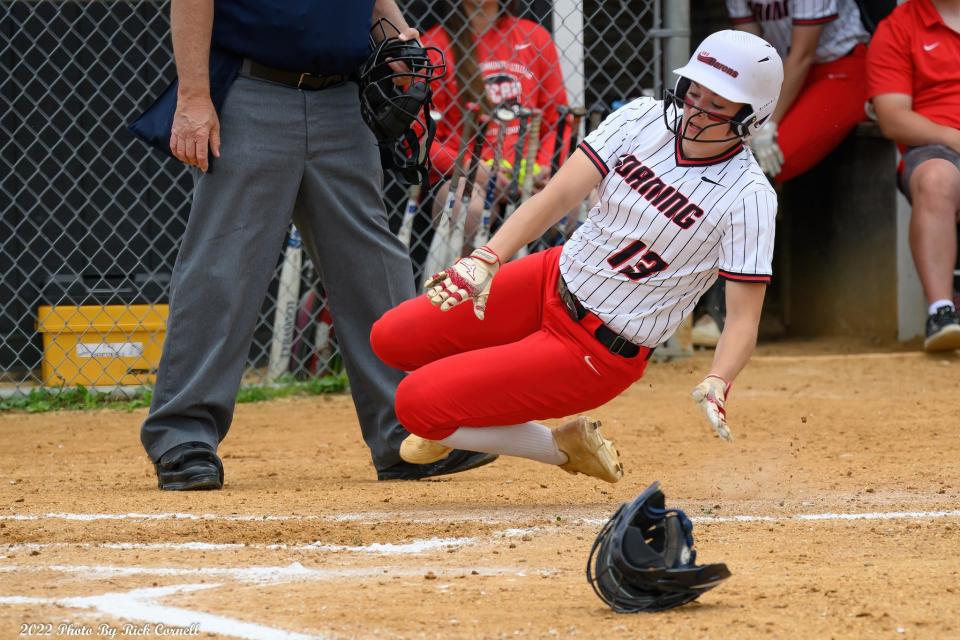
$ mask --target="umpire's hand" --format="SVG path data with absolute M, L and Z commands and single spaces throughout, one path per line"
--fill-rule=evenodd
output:
M 209 167 L 208 148 L 214 157 L 220 157 L 220 123 L 215 109 L 209 95 L 195 97 L 179 95 L 173 121 L 169 146 L 172 154 L 181 161 L 189 165 L 196 166 L 205 173 Z

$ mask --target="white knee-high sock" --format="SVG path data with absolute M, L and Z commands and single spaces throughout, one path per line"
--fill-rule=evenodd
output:
M 549 464 L 560 465 L 568 461 L 567 456 L 559 450 L 549 427 L 535 422 L 528 422 L 516 425 L 489 427 L 462 427 L 446 438 L 438 441 L 447 446 L 457 449 L 521 457 Z

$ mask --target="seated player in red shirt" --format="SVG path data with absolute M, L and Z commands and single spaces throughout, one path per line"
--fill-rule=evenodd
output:
M 434 90 L 433 109 L 440 114 L 435 140 L 429 153 L 433 166 L 443 176 L 450 175 L 457 156 L 466 117 L 473 117 L 463 108 L 466 104 L 484 102 L 488 105 L 520 106 L 542 110 L 539 145 L 535 167 L 535 186 L 539 189 L 548 181 L 558 119 L 558 107 L 567 101 L 557 50 L 549 32 L 541 25 L 517 16 L 517 0 L 448 0 L 445 20 L 423 33 L 423 46 L 434 46 L 443 51 L 448 73 Z M 498 145 L 498 125 L 495 120 L 487 128 L 474 190 L 470 204 L 465 236 L 469 245 L 482 209 L 495 144 L 505 150 L 503 167 L 508 170 L 499 172 L 493 203 L 504 202 L 512 169 L 513 150 L 517 142 L 519 123 L 515 120 L 508 125 L 502 142 Z M 446 199 L 447 184 L 440 188 L 434 202 L 435 216 Z
M 953 298 L 953 273 L 957 260 L 957 224 L 960 219 L 960 0 L 908 0 L 879 25 L 868 55 L 869 94 L 873 101 L 878 121 L 885 135 L 899 144 L 903 157 L 899 169 L 899 187 L 911 202 L 910 244 L 914 260 L 929 304 L 924 349 L 929 352 L 960 349 L 960 322 Z

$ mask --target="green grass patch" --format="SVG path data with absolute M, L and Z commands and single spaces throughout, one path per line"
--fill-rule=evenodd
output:
M 152 389 L 146 388 L 132 398 L 119 396 L 115 393 L 99 392 L 78 385 L 77 387 L 49 389 L 44 388 L 31 390 L 28 394 L 15 396 L 0 400 L 0 412 L 11 411 L 24 411 L 30 413 L 38 413 L 57 410 L 85 410 L 105 408 L 129 411 L 149 406 L 152 398 Z M 346 374 L 339 374 L 299 381 L 292 376 L 280 378 L 277 383 L 267 386 L 247 386 L 240 389 L 237 398 L 238 403 L 259 402 L 295 396 L 309 396 L 345 392 L 348 387 Z

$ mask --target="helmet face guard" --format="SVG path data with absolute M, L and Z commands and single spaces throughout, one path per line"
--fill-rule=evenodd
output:
M 664 91 L 663 107 L 663 116 L 665 125 L 667 129 L 683 140 L 705 143 L 726 143 L 742 140 L 750 136 L 750 127 L 756 123 L 756 117 L 750 105 L 745 105 L 732 117 L 726 119 L 687 102 L 686 96 L 691 84 L 690 79 L 680 76 L 674 90 L 668 89 Z M 683 109 L 685 105 L 697 112 L 705 115 L 712 123 L 705 126 L 692 137 L 688 135 L 689 119 L 681 126 L 683 119 Z M 700 138 L 705 130 L 729 125 L 733 136 L 716 140 L 704 140 Z
M 424 48 L 417 41 L 402 41 L 396 36 L 400 33 L 388 20 L 382 19 L 375 24 L 371 32 L 372 54 L 359 70 L 360 101 L 362 118 L 376 137 L 384 166 L 397 171 L 406 184 L 426 183 L 429 170 L 428 151 L 436 131 L 436 125 L 430 114 L 432 94 L 431 83 L 446 75 L 442 52 L 435 47 Z M 441 63 L 435 64 L 428 56 L 433 51 L 439 58 Z
M 586 570 L 587 578 L 597 595 L 615 612 L 628 613 L 665 610 L 690 602 L 732 575 L 725 564 L 695 565 L 696 552 L 693 548 L 692 523 L 680 509 L 665 509 L 665 497 L 656 481 L 631 503 L 622 505 L 604 526 L 591 548 Z

